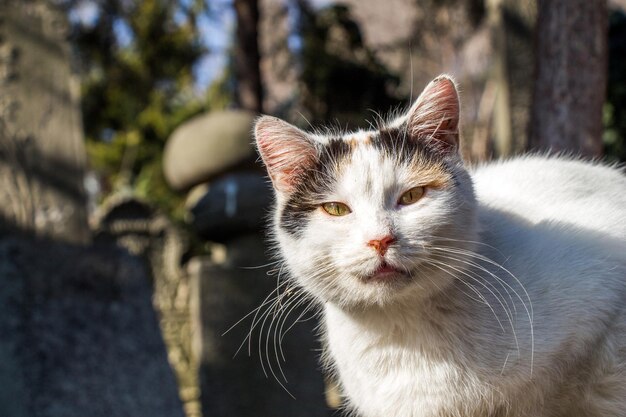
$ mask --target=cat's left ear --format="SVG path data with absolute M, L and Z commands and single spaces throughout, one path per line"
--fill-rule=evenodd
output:
M 406 118 L 407 133 L 412 140 L 426 141 L 439 150 L 447 153 L 458 152 L 459 146 L 459 128 L 460 104 L 457 89 L 454 81 L 449 75 L 441 75 L 429 83 L 408 112 Z

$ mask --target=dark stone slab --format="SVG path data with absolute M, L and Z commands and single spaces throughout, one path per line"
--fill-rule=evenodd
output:
M 209 240 L 223 242 L 240 235 L 254 233 L 261 231 L 266 223 L 268 212 L 272 199 L 271 185 L 266 177 L 256 173 L 238 173 L 227 175 L 209 184 L 208 191 L 189 209 L 191 214 L 190 219 L 192 225 L 199 235 Z
M 296 301 L 296 292 L 282 298 L 282 304 L 262 306 L 255 318 L 253 313 L 225 334 L 228 329 L 262 304 L 266 297 L 275 295 L 277 275 L 266 275 L 276 265 L 268 266 L 263 239 L 257 235 L 248 235 L 229 242 L 224 251 L 217 251 L 212 258 L 193 258 L 189 265 L 191 285 L 192 316 L 195 332 L 194 349 L 201 362 L 200 378 L 202 390 L 203 415 L 214 417 L 247 416 L 308 417 L 324 417 L 333 414 L 326 404 L 324 394 L 324 380 L 319 360 L 320 345 L 316 338 L 317 318 L 311 310 L 299 318 L 309 320 L 295 324 L 297 319 L 309 303 L 294 309 L 288 317 L 280 313 L 289 311 L 291 301 Z M 246 337 L 255 319 L 260 319 L 252 334 L 249 353 Z M 234 356 L 243 341 L 244 347 Z M 265 311 L 272 311 L 265 320 Z M 290 332 L 283 334 L 290 327 Z

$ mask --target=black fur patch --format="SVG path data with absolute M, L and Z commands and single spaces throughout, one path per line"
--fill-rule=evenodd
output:
M 342 165 L 350 158 L 352 151 L 348 143 L 340 139 L 331 139 L 328 144 L 320 145 L 318 149 L 318 157 L 313 167 L 301 173 L 296 181 L 296 186 L 282 210 L 280 217 L 280 227 L 293 235 L 299 235 L 299 231 L 303 228 L 307 215 L 315 210 L 324 202 L 323 197 L 331 191 Z
M 424 140 L 409 138 L 404 128 L 390 128 L 380 130 L 378 135 L 373 138 L 372 144 L 386 154 L 404 163 L 411 164 L 419 159 L 435 163 L 442 160 L 442 156 L 426 144 Z

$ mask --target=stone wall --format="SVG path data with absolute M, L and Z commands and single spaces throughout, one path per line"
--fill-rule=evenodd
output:
M 187 417 L 201 417 L 200 395 L 198 379 L 198 364 L 191 352 L 191 330 L 189 304 L 189 279 L 181 267 L 182 258 L 185 251 L 187 239 L 183 232 L 166 217 L 147 204 L 130 197 L 111 197 L 101 206 L 95 219 L 96 227 L 94 241 L 123 248 L 142 259 L 145 266 L 149 269 L 152 287 L 152 304 L 157 314 L 162 336 L 167 349 L 169 362 L 175 373 L 178 384 L 178 390 Z
M 161 338 L 156 317 L 150 301 L 151 291 L 148 275 L 139 260 L 111 246 L 83 247 L 29 239 L 3 237 L 0 241 L 0 364 L 0 415 L 16 417 L 101 417 L 120 416 L 183 417 L 173 374 L 167 363 L 165 347 Z

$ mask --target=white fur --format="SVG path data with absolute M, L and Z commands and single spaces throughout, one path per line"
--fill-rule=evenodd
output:
M 468 171 L 458 156 L 458 98 L 452 79 L 443 75 L 428 85 L 409 113 L 388 125 L 407 134 L 397 140 L 398 146 L 423 140 L 444 162 L 446 172 L 454 179 L 443 186 L 429 186 L 426 178 L 433 161 L 425 160 L 416 165 L 380 151 L 370 143 L 375 131 L 343 136 L 353 151 L 349 159 L 337 162 L 330 192 L 310 197 L 320 206 L 297 225 L 297 235 L 281 227 L 283 211 L 302 177 L 293 175 L 315 165 L 312 158 L 330 142 L 322 134 L 306 135 L 270 118 L 261 118 L 255 131 L 260 152 L 274 181 L 277 199 L 273 233 L 286 269 L 295 280 L 324 307 L 325 363 L 339 378 L 348 408 L 363 417 L 575 417 L 626 416 L 626 176 L 619 169 L 565 158 L 532 156 L 487 164 Z M 386 263 L 406 273 L 389 280 L 367 279 L 381 264 L 381 257 L 367 242 L 390 235 L 396 238 L 383 257 Z M 322 202 L 342 202 L 352 210 L 347 216 L 328 216 L 321 207 Z M 413 205 L 397 204 L 404 191 L 426 185 L 425 195 Z M 299 151 L 289 155 L 283 151 L 297 145 Z
M 391 207 L 398 195 L 415 184 L 407 184 L 408 173 L 366 146 L 361 146 L 342 173 L 336 191 L 328 200 L 346 202 L 354 212 L 348 217 L 331 217 L 318 210 L 299 240 L 279 230 L 276 236 L 290 271 L 308 291 L 312 292 L 324 305 L 328 360 L 339 376 L 349 406 L 363 417 L 474 416 L 626 416 L 626 337 L 623 308 L 626 300 L 626 177 L 616 169 L 560 158 L 527 157 L 478 167 L 472 174 L 477 203 L 473 201 L 469 179 L 455 192 L 431 190 L 419 203 L 396 210 Z M 373 270 L 377 256 L 365 247 L 367 240 L 387 233 L 393 228 L 399 235 L 399 245 L 389 249 L 388 262 L 411 269 L 415 280 L 397 285 L 379 285 L 357 279 L 353 276 Z M 450 249 L 447 272 L 428 264 L 429 245 L 436 241 L 435 235 L 469 242 L 438 241 Z M 482 258 L 453 256 L 460 250 L 473 250 Z M 369 192 L 365 192 L 367 179 L 375 179 Z M 478 262 L 485 271 L 470 266 L 469 262 Z

